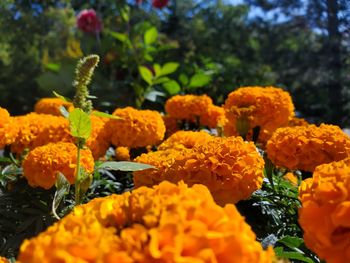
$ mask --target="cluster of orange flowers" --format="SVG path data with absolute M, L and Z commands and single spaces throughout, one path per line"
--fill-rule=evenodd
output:
M 216 205 L 206 187 L 197 184 L 190 189 L 184 182 L 175 185 L 165 181 L 152 188 L 142 187 L 132 192 L 95 199 L 89 203 L 75 208 L 73 212 L 35 238 L 25 241 L 20 248 L 19 263 L 56 262 L 94 262 L 98 263 L 133 262 L 209 262 L 271 263 L 274 257 L 272 247 L 265 251 L 255 239 L 255 235 L 236 209 L 234 205 L 227 205 L 223 207 Z
M 271 138 L 268 142 L 266 147 L 268 156 L 275 165 L 291 169 L 298 169 L 306 171 L 313 171 L 318 165 L 340 160 L 350 156 L 350 139 L 338 126 L 322 124 L 318 127 L 313 125 L 280 128 L 276 130 Z
M 77 148 L 73 143 L 61 142 L 56 143 L 50 143 L 46 145 L 38 147 L 29 152 L 29 153 L 25 158 L 22 165 L 23 169 L 23 175 L 27 178 L 29 185 L 34 187 L 39 186 L 46 189 L 51 188 L 55 183 L 58 173 L 62 173 L 72 185 L 75 180 L 77 160 Z M 81 166 L 86 172 L 91 173 L 94 168 L 94 160 L 90 150 L 86 149 L 87 150 L 81 150 L 81 156 L 80 158 Z
M 145 110 L 138 110 L 131 107 L 127 107 L 122 109 L 116 109 L 112 114 L 122 118 L 117 120 L 111 118 L 106 124 L 106 129 L 110 131 L 111 136 L 110 141 L 116 146 L 123 146 L 132 148 L 143 147 L 150 145 L 154 145 L 159 143 L 164 137 L 165 131 L 165 126 L 161 115 L 157 111 Z
M 73 104 L 69 102 L 67 102 L 59 98 L 42 98 L 35 104 L 34 109 L 35 113 L 49 114 L 57 116 L 62 116 L 60 109 L 61 106 L 65 107 L 67 111 L 71 112 L 74 108 Z
M 135 187 L 146 186 L 150 186 L 166 180 L 173 182 L 177 182 L 182 180 L 189 185 L 200 183 L 206 185 L 212 194 L 216 202 L 221 205 L 228 203 L 235 203 L 243 199 L 249 198 L 252 192 L 260 188 L 262 184 L 264 163 L 263 159 L 257 151 L 253 143 L 244 142 L 241 137 L 230 137 L 226 138 L 215 137 L 194 145 L 191 149 L 184 147 L 171 148 L 141 155 L 135 159 L 136 162 L 145 163 L 155 166 L 158 169 L 139 171 L 134 173 Z
M 213 104 L 212 100 L 209 96 L 205 95 L 197 96 L 199 95 L 176 95 L 166 101 L 165 108 L 170 117 L 179 120 L 184 120 L 194 122 L 198 120 L 201 125 L 207 126 L 210 128 L 216 128 L 220 119 L 224 116 L 224 109 Z
M 238 135 L 240 131 L 238 131 L 237 126 L 238 122 L 246 121 L 248 124 L 248 130 L 258 126 L 261 128 L 259 139 L 264 142 L 270 137 L 273 131 L 280 127 L 287 125 L 289 121 L 294 115 L 294 106 L 291 97 L 288 92 L 281 90 L 283 89 L 272 87 L 242 87 L 230 93 L 227 98 L 223 107 L 225 110 L 225 118 L 222 122 L 224 132 L 226 136 Z
M 307 179 L 302 182 L 299 191 L 299 197 L 302 203 L 302 207 L 299 211 L 299 222 L 304 231 L 304 239 L 307 246 L 315 252 L 323 259 L 330 263 L 350 262 L 350 220 L 350 158 L 347 159 L 318 166 L 315 170 L 312 178 Z
M 18 127 L 14 121 L 14 120 L 10 115 L 6 109 L 0 107 L 0 149 L 4 148 L 5 146 L 10 144 L 14 142 L 17 136 L 18 132 Z

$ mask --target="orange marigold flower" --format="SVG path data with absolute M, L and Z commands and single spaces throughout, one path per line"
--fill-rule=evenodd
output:
M 169 149 L 152 153 L 143 154 L 135 159 L 136 162 L 145 163 L 155 166 L 158 169 L 134 172 L 134 177 L 135 187 L 146 186 L 150 186 L 165 180 L 173 182 L 177 182 L 182 180 L 189 185 L 200 183 L 206 185 L 212 194 L 216 202 L 221 205 L 228 203 L 235 203 L 239 201 L 250 197 L 253 191 L 260 189 L 263 181 L 263 175 L 264 161 L 257 151 L 253 143 L 245 143 L 241 137 L 232 137 L 226 138 L 215 137 L 201 144 L 197 144 L 191 149 Z
M 9 263 L 9 260 L 7 258 L 3 257 L 0 256 L 0 263 Z
M 224 108 L 217 106 L 213 105 L 209 105 L 209 106 L 206 110 L 200 117 L 200 124 L 204 126 L 206 126 L 210 128 L 215 128 L 219 125 L 220 121 L 223 117 L 225 115 L 225 111 Z
M 291 97 L 289 93 L 279 88 L 271 87 L 242 87 L 230 93 L 224 104 L 225 114 L 227 120 L 224 124 L 224 132 L 226 136 L 237 135 L 239 134 L 237 128 L 237 121 L 247 120 L 249 130 L 259 125 L 261 132 L 265 139 L 269 137 L 275 129 L 287 125 L 290 118 L 294 116 L 294 106 Z
M 168 114 L 173 117 L 177 119 L 192 121 L 196 121 L 196 117 L 200 117 L 202 115 L 206 112 L 208 107 L 212 105 L 212 101 L 210 97 L 206 95 L 200 95 L 202 96 L 194 95 L 176 95 L 167 100 L 165 104 L 165 109 Z
M 350 171 L 350 158 L 339 161 L 321 165 L 316 168 L 312 177 L 303 181 L 299 189 L 299 197 L 303 205 L 299 210 L 299 222 L 304 232 L 304 236 L 305 244 L 321 258 L 330 263 L 350 262 L 350 234 L 349 236 L 350 228 Z
M 44 142 L 59 141 L 63 140 L 67 141 L 69 136 L 69 130 L 63 130 L 68 126 L 68 121 L 63 117 L 55 116 L 47 114 L 29 113 L 29 114 L 21 116 L 14 117 L 15 122 L 19 129 L 19 131 L 15 141 L 11 146 L 11 151 L 17 153 L 22 153 L 25 148 L 32 149 L 37 146 L 45 144 Z M 41 137 L 37 139 L 37 136 L 41 133 Z M 57 134 L 57 130 L 61 130 L 59 134 Z M 36 138 L 38 142 L 35 142 Z
M 62 114 L 59 107 L 64 106 L 67 110 L 68 111 L 72 111 L 74 107 L 72 103 L 68 102 L 65 101 L 59 98 L 42 98 L 35 104 L 34 109 L 35 113 L 49 114 L 58 116 L 62 116 Z
M 164 122 L 166 129 L 165 137 L 167 138 L 167 137 L 171 136 L 171 135 L 179 130 L 179 126 L 178 121 L 177 119 L 168 115 L 164 115 L 166 116 L 162 116 L 162 118 Z
M 24 241 L 20 249 L 18 260 L 23 263 L 52 262 L 90 262 L 103 263 L 126 262 L 209 262 L 272 263 L 273 255 L 272 247 L 264 251 L 250 227 L 232 204 L 221 207 L 216 205 L 206 187 L 202 185 L 195 185 L 190 188 L 184 183 L 175 185 L 165 181 L 152 188 L 142 187 L 131 192 L 95 199 L 87 204 L 76 207 L 73 212 L 34 238 Z
M 145 110 L 138 110 L 131 107 L 127 107 L 122 109 L 116 109 L 113 114 L 122 118 L 120 120 L 110 119 L 107 123 L 107 129 L 111 134 L 111 142 L 116 146 L 123 146 L 132 148 L 143 147 L 150 145 L 154 145 L 159 143 L 164 137 L 165 131 L 165 126 L 161 115 L 157 111 Z
M 72 185 L 75 182 L 77 155 L 77 147 L 72 143 L 61 142 L 57 143 L 50 143 L 46 145 L 38 147 L 28 153 L 22 164 L 23 168 L 23 175 L 27 178 L 29 185 L 34 187 L 39 186 L 46 189 L 50 188 L 55 184 L 56 178 L 59 172 L 63 174 Z M 88 150 L 81 150 L 81 165 L 85 170 L 86 172 L 91 173 L 94 168 L 94 160 L 92 156 L 91 151 L 87 149 Z
M 310 124 L 305 120 L 306 119 L 296 117 L 292 117 L 289 121 L 288 125 L 289 127 L 300 126 L 306 126 Z
M 92 128 L 90 136 L 87 141 L 86 145 L 91 151 L 95 160 L 99 159 L 99 158 L 105 156 L 106 152 L 110 145 L 109 139 L 110 135 L 109 131 L 106 128 L 106 118 L 97 117 L 92 115 L 91 120 Z
M 116 160 L 121 161 L 130 161 L 130 153 L 128 148 L 126 147 L 117 147 L 115 150 L 115 156 Z
M 291 169 L 298 169 L 312 172 L 318 165 L 340 160 L 350 156 L 350 139 L 338 126 L 322 124 L 318 127 L 314 125 L 290 127 L 280 128 L 276 130 L 267 144 L 267 152 L 268 156 L 275 165 Z
M 0 149 L 4 148 L 5 146 L 10 144 L 14 142 L 17 136 L 18 132 L 18 127 L 15 122 L 13 118 L 11 117 L 10 116 L 9 112 L 4 108 L 0 108 Z
M 171 136 L 167 139 L 161 144 L 159 145 L 158 150 L 163 150 L 173 148 L 186 148 L 191 149 L 197 144 L 199 144 L 204 143 L 212 138 L 212 136 L 208 133 L 204 131 L 194 132 L 196 131 L 178 131 Z

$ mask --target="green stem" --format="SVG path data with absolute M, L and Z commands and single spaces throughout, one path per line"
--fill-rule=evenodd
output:
M 81 143 L 79 139 L 77 147 L 77 168 L 75 184 L 75 205 L 80 205 L 81 203 L 80 187 L 81 173 L 80 157 L 81 147 Z

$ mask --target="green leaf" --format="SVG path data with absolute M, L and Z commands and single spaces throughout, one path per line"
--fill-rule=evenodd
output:
M 129 46 L 131 46 L 130 40 L 129 39 L 127 35 L 122 33 L 111 31 L 107 31 L 108 34 L 114 38 L 125 44 Z
M 57 92 L 53 91 L 54 96 L 56 96 L 56 97 L 61 99 L 66 102 L 71 102 L 71 99 L 68 98 L 63 96 L 63 95 L 58 94 Z
M 143 66 L 139 66 L 139 71 L 141 75 L 142 79 L 150 85 L 152 84 L 153 75 L 151 71 L 147 67 Z
M 157 79 L 152 83 L 155 84 L 161 84 L 167 82 L 168 82 L 171 80 L 167 77 L 161 77 Z
M 70 117 L 69 116 L 69 113 L 65 107 L 64 106 L 60 106 L 59 108 L 60 112 L 62 115 L 63 116 L 66 118 Z
M 163 87 L 170 95 L 174 95 L 179 93 L 181 89 L 179 84 L 176 81 L 172 80 L 171 81 L 163 83 Z
M 144 35 L 144 41 L 146 45 L 149 45 L 154 43 L 155 42 L 156 42 L 158 36 L 158 32 L 156 28 L 157 27 L 152 27 L 146 31 Z
M 164 64 L 162 68 L 161 69 L 161 74 L 160 74 L 161 76 L 168 75 L 176 71 L 179 66 L 179 63 L 173 62 L 169 62 L 165 64 Z
M 180 74 L 179 79 L 179 80 L 183 86 L 186 86 L 187 85 L 189 81 L 188 77 L 184 74 Z
M 129 14 L 130 12 L 130 7 L 127 5 L 125 5 L 124 8 L 121 9 L 121 16 L 125 22 L 128 22 L 130 18 Z
M 209 84 L 211 80 L 211 77 L 208 75 L 202 73 L 198 73 L 191 77 L 189 84 L 189 88 L 196 88 L 205 86 Z
M 139 171 L 149 169 L 155 169 L 155 167 L 147 164 L 138 163 L 134 162 L 130 162 L 124 161 L 117 162 L 109 161 L 111 162 L 106 162 L 102 163 L 99 167 L 96 168 L 101 169 L 111 170 L 128 171 Z
M 46 69 L 50 70 L 54 72 L 59 72 L 61 67 L 61 66 L 60 64 L 52 63 L 47 63 L 49 64 L 45 64 Z
M 108 118 L 112 119 L 121 120 L 122 118 L 118 116 L 102 112 L 98 111 L 94 111 L 93 110 L 92 115 L 100 117 Z
M 160 65 L 156 63 L 156 64 L 153 65 L 153 68 L 155 72 L 155 76 L 157 77 L 161 75 L 161 71 L 162 69 Z
M 300 252 L 287 252 L 283 250 L 283 247 L 276 247 L 274 250 L 277 257 L 281 257 L 282 258 L 298 260 L 304 262 L 310 263 L 314 263 L 314 261 L 310 258 L 306 256 Z
M 57 214 L 57 209 L 63 198 L 69 191 L 70 187 L 70 183 L 69 182 L 63 174 L 59 172 L 55 183 L 56 189 L 52 204 L 52 212 L 57 219 L 61 219 L 60 218 Z
M 302 238 L 289 236 L 284 236 L 284 237 L 278 240 L 278 242 L 283 244 L 292 249 L 300 247 L 304 242 Z
M 69 117 L 70 129 L 72 136 L 83 139 L 87 140 L 89 138 L 91 131 L 91 120 L 89 115 L 78 108 L 77 108 L 70 112 Z

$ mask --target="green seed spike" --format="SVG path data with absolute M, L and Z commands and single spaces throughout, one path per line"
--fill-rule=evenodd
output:
M 74 97 L 73 104 L 75 108 L 80 108 L 85 112 L 89 114 L 92 112 L 92 103 L 89 99 L 89 92 L 87 87 L 90 82 L 95 68 L 100 60 L 98 55 L 93 54 L 85 57 L 79 60 L 75 72 L 76 76 L 73 85 L 76 89 L 76 93 Z

